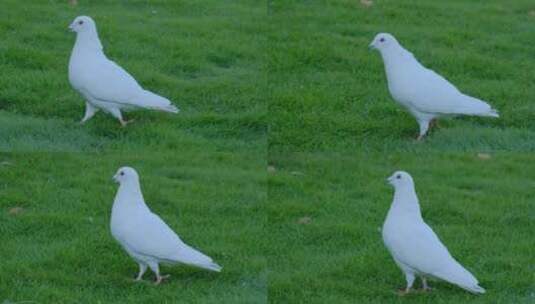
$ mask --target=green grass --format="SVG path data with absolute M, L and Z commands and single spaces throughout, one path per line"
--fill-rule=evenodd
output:
M 426 66 L 446 77 L 462 91 L 488 101 L 501 112 L 501 119 L 463 117 L 442 121 L 442 128 L 431 132 L 430 139 L 423 149 L 436 151 L 451 150 L 468 152 L 479 146 L 494 150 L 533 151 L 535 128 L 535 90 L 533 90 L 535 62 L 533 58 L 535 45 L 528 42 L 535 40 L 535 4 L 530 0 L 500 1 L 470 1 L 374 0 L 371 7 L 362 6 L 358 0 L 313 1 L 272 1 L 270 19 L 273 30 L 268 33 L 270 39 L 269 74 L 270 100 L 269 104 L 270 146 L 274 150 L 297 151 L 319 151 L 371 149 L 380 152 L 390 149 L 405 150 L 406 143 L 417 136 L 418 127 L 414 118 L 398 106 L 389 95 L 382 60 L 379 53 L 368 49 L 369 44 L 378 32 L 390 32 Z
M 73 8 L 66 0 L 25 2 L 6 0 L 0 4 L 0 241 L 0 301 L 47 303 L 487 303 L 535 303 L 534 223 L 535 169 L 535 105 L 534 77 L 535 4 L 528 0 L 502 1 L 471 1 L 375 0 L 369 8 L 354 0 L 267 1 L 163 0 L 96 1 L 82 0 Z M 476 296 L 443 282 L 433 282 L 434 292 L 399 298 L 394 291 L 406 283 L 382 243 L 380 230 L 394 192 L 383 180 L 398 168 L 411 172 L 415 180 L 425 218 L 454 256 L 480 279 L 488 294 Z M 172 278 L 161 286 L 142 283 L 131 282 L 138 268 L 109 234 L 109 214 L 117 186 L 110 180 L 117 168 L 125 164 L 139 169 L 146 201 L 187 242 L 212 256 L 224 268 L 220 275 L 184 266 L 162 268 Z M 83 126 L 78 125 L 84 110 L 83 99 L 68 85 L 67 66 L 75 35 L 66 29 L 75 16 L 83 14 L 94 17 L 107 55 L 129 71 L 145 87 L 170 99 L 182 110 L 178 115 L 145 111 L 125 114 L 136 122 L 123 129 L 113 117 L 100 113 Z M 488 101 L 502 113 L 500 119 L 462 117 L 445 120 L 422 143 L 413 140 L 418 130 L 415 120 L 395 104 L 388 93 L 380 54 L 368 51 L 368 45 L 377 32 L 391 32 L 426 66 L 435 70 L 469 94 Z M 477 156 L 487 152 L 489 160 Z
M 123 154 L 35 153 L 0 154 L 0 234 L 2 263 L 0 263 L 0 293 L 2 301 L 8 299 L 15 302 L 30 301 L 37 303 L 144 303 L 156 301 L 163 303 L 265 303 L 266 291 L 266 258 L 258 237 L 264 230 L 266 215 L 263 209 L 266 198 L 264 164 L 256 155 L 226 152 L 216 153 L 137 153 Z M 111 179 L 117 168 L 126 164 L 136 167 L 140 175 L 145 199 L 154 212 L 158 214 L 188 243 L 206 253 L 223 266 L 222 273 L 214 273 L 185 266 L 162 266 L 162 272 L 172 275 L 162 286 L 153 286 L 154 274 L 146 272 L 143 284 L 133 282 L 138 266 L 112 238 L 109 229 L 110 212 L 117 186 Z
M 262 19 L 266 15 L 265 6 L 243 1 L 80 1 L 77 7 L 68 6 L 68 1 L 31 1 L 23 3 L 9 0 L 0 4 L 0 147 L 0 202 L 0 302 L 65 303 L 265 303 L 267 295 L 267 260 L 260 237 L 265 230 L 267 128 L 265 118 L 267 107 L 262 93 L 266 88 L 262 49 L 264 41 Z M 111 237 L 109 230 L 109 218 L 117 185 L 110 178 L 122 165 L 131 165 L 139 171 L 146 200 L 151 207 L 188 243 L 213 257 L 224 269 L 218 274 L 185 266 L 163 267 L 163 273 L 171 273 L 171 279 L 159 287 L 152 286 L 153 274 L 146 273 L 145 283 L 132 282 L 138 267 Z M 126 113 L 126 117 L 136 120 L 123 129 L 113 117 L 100 113 L 81 127 L 78 123 L 84 112 L 84 100 L 69 86 L 67 75 L 67 65 L 75 37 L 66 27 L 80 14 L 92 16 L 95 20 L 107 55 L 130 72 L 143 86 L 172 100 L 182 111 L 177 115 L 145 111 Z
M 0 47 L 1 91 L 0 102 L 0 119 L 7 120 L 8 132 L 0 132 L 0 149 L 9 151 L 28 150 L 27 142 L 37 141 L 36 150 L 56 150 L 55 146 L 65 146 L 68 150 L 89 151 L 122 151 L 126 145 L 141 149 L 182 148 L 193 146 L 231 150 L 238 146 L 265 152 L 266 130 L 265 116 L 267 108 L 261 93 L 266 88 L 262 49 L 265 40 L 262 36 L 263 26 L 257 21 L 266 14 L 264 7 L 244 2 L 207 1 L 200 3 L 193 1 L 111 1 L 81 2 L 77 7 L 68 6 L 67 1 L 32 1 L 23 5 L 16 1 L 3 1 L 0 13 L 0 33 L 4 40 Z M 84 100 L 70 86 L 67 75 L 67 65 L 75 37 L 67 28 L 74 18 L 81 14 L 94 16 L 106 54 L 127 70 L 145 87 L 172 100 L 182 111 L 176 116 L 167 113 L 143 112 L 126 113 L 126 117 L 137 119 L 126 131 L 117 127 L 119 122 L 109 115 L 99 113 L 82 127 L 77 126 L 84 113 Z M 73 136 L 85 139 L 73 141 Z M 24 129 L 23 138 L 17 133 Z
M 269 299 L 274 303 L 533 303 L 535 299 L 535 262 L 533 258 L 535 219 L 533 200 L 535 193 L 535 182 L 533 175 L 535 157 L 531 155 L 499 153 L 486 160 L 471 154 L 453 154 L 435 153 L 417 154 L 397 153 L 378 155 L 343 155 L 331 153 L 285 153 L 270 155 L 275 172 L 271 174 L 268 185 L 270 246 L 269 255 Z M 456 258 L 477 277 L 487 293 L 481 296 L 473 295 L 455 286 L 442 282 L 432 282 L 433 292 L 400 297 L 394 292 L 405 285 L 404 277 L 383 245 L 380 230 L 392 200 L 393 190 L 385 181 L 398 168 L 413 174 L 424 218 Z M 418 280 L 414 286 L 420 288 Z
M 535 262 L 533 258 L 535 209 L 533 205 L 535 158 L 528 153 L 535 151 L 534 59 L 535 45 L 527 41 L 535 41 L 535 4 L 531 1 L 470 1 L 374 0 L 369 8 L 358 1 L 270 1 L 269 13 L 268 83 L 270 98 L 268 104 L 268 162 L 275 170 L 268 178 L 269 250 L 269 300 L 274 303 L 535 303 Z M 410 172 L 415 179 L 424 216 L 456 258 L 478 277 L 488 294 L 475 296 L 445 282 L 432 282 L 435 290 L 429 294 L 414 294 L 400 299 L 394 291 L 405 285 L 404 277 L 384 247 L 379 230 L 392 201 L 393 191 L 384 180 L 398 168 Z M 390 32 L 425 65 L 441 74 L 458 86 L 460 90 L 488 101 L 501 112 L 501 119 L 461 117 L 441 120 L 441 128 L 433 129 L 424 142 L 414 141 L 419 128 L 413 117 L 398 106 L 389 95 L 380 53 L 370 51 L 367 46 L 378 32 Z M 490 154 L 491 160 L 479 159 L 478 153 Z

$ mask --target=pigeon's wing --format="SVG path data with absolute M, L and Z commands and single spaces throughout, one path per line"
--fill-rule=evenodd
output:
M 93 98 L 104 102 L 115 103 L 128 107 L 138 107 L 164 111 L 175 113 L 179 111 L 168 99 L 143 89 L 131 75 L 114 62 L 102 57 L 102 60 L 98 60 L 85 74 L 82 90 L 88 94 Z
M 435 72 L 420 65 L 413 73 L 414 77 L 413 80 L 417 89 L 413 91 L 413 95 L 409 102 L 416 110 L 427 113 L 450 114 L 484 115 L 493 116 L 491 112 L 493 111 L 489 104 L 480 100 L 466 95 L 460 92 L 456 87 L 443 77 Z
M 423 273 L 431 273 L 447 264 L 453 259 L 447 249 L 438 238 L 428 225 L 421 221 L 420 223 L 412 225 L 406 236 L 397 239 L 396 244 L 392 244 L 394 253 L 399 260 L 404 263 Z
M 179 262 L 194 265 L 212 270 L 219 271 L 220 267 L 213 262 L 211 258 L 198 251 L 184 243 L 172 229 L 157 215 L 153 213 L 147 213 L 136 224 L 136 230 L 122 239 L 130 249 L 139 254 L 156 258 L 170 263 Z
M 144 91 L 134 78 L 116 63 L 105 58 L 99 60 L 95 60 L 84 70 L 80 76 L 81 80 L 81 88 L 93 98 L 102 101 L 127 105 L 132 105 L 132 101 L 140 94 Z
M 477 279 L 454 259 L 430 227 L 425 222 L 420 222 L 412 227 L 409 235 L 397 239 L 394 244 L 390 243 L 390 248 L 395 258 L 401 262 L 422 273 L 450 282 L 468 290 L 473 291 L 479 287 Z
M 159 217 L 155 214 L 149 212 L 135 218 L 137 218 L 135 231 L 122 236 L 123 241 L 127 243 L 128 247 L 137 253 L 144 255 L 153 257 L 164 260 L 173 258 L 178 250 L 185 245 L 175 232 Z
M 433 113 L 451 113 L 458 104 L 457 100 L 459 95 L 461 94 L 458 89 L 443 77 L 435 72 L 420 65 L 414 69 L 412 74 L 415 88 L 416 88 L 413 92 L 414 95 L 411 104 L 418 110 L 422 112 Z

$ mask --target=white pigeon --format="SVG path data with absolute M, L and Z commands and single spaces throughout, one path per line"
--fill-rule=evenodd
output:
M 396 263 L 404 273 L 407 283 L 406 288 L 401 294 L 408 294 L 417 275 L 421 278 L 424 291 L 429 289 L 426 278 L 435 278 L 447 281 L 473 293 L 485 293 L 484 289 L 478 285 L 478 280 L 452 257 L 435 233 L 424 221 L 421 215 L 419 203 L 412 178 L 407 172 L 398 171 L 388 178 L 388 182 L 395 188 L 394 199 L 383 226 L 382 233 L 384 243 Z
M 418 140 L 422 139 L 426 134 L 429 128 L 430 122 L 439 117 L 444 116 L 466 115 L 477 116 L 499 117 L 498 112 L 487 103 L 478 99 L 464 94 L 443 77 L 419 63 L 412 53 L 403 48 L 391 34 L 385 33 L 379 33 L 370 44 L 370 48 L 379 50 L 383 58 L 389 90 L 393 98 L 410 112 L 418 122 L 420 130 Z
M 184 243 L 172 229 L 157 215 L 153 213 L 145 203 L 141 190 L 138 174 L 132 167 L 121 167 L 113 177 L 120 185 L 114 201 L 111 217 L 111 234 L 134 260 L 139 264 L 139 271 L 136 280 L 140 280 L 148 267 L 156 274 L 156 285 L 169 276 L 160 276 L 159 263 L 171 264 L 182 263 L 213 271 L 219 272 L 222 268 L 209 257 Z
M 149 109 L 174 113 L 179 113 L 178 108 L 165 98 L 143 89 L 131 75 L 114 62 L 108 59 L 104 53 L 102 45 L 99 39 L 95 23 L 89 16 L 78 16 L 68 28 L 77 33 L 76 40 L 71 55 L 69 65 L 69 80 L 73 88 L 79 92 L 86 100 L 86 111 L 81 123 L 86 122 L 100 109 L 116 117 L 124 127 L 128 122 L 123 119 L 121 110 Z

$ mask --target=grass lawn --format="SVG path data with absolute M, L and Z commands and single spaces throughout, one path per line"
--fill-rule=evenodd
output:
M 265 6 L 247 2 L 207 1 L 80 1 L 75 8 L 66 1 L 7 1 L 0 3 L 0 152 L 0 257 L 0 302 L 63 303 L 265 303 L 267 294 L 267 261 L 261 241 L 266 222 L 266 104 L 261 93 L 266 87 L 262 49 L 264 38 L 261 20 L 266 13 Z M 164 285 L 156 287 L 149 283 L 153 276 L 147 272 L 144 283 L 132 283 L 138 267 L 115 242 L 109 233 L 109 218 L 117 185 L 110 180 L 116 169 L 128 164 L 139 170 L 146 201 L 186 242 L 206 253 L 223 266 L 223 271 L 218 274 L 183 266 L 163 267 L 163 272 L 172 276 Z M 78 124 L 84 113 L 83 99 L 69 86 L 67 75 L 67 65 L 75 37 L 66 27 L 81 13 L 95 18 L 106 54 L 129 71 L 143 86 L 172 100 L 182 111 L 177 115 L 145 111 L 125 114 L 136 121 L 123 129 L 114 118 L 101 112 L 83 126 Z
M 373 0 L 369 7 L 356 0 L 316 1 L 179 1 L 83 1 L 73 7 L 66 1 L 4 1 L 0 5 L 0 257 L 0 301 L 47 303 L 481 303 L 535 303 L 534 221 L 535 167 L 535 106 L 534 74 L 535 6 L 532 1 L 389 1 Z M 397 169 L 408 170 L 414 177 L 425 217 L 454 256 L 478 277 L 488 294 L 476 297 L 444 282 L 431 282 L 436 291 L 399 298 L 394 292 L 406 282 L 383 245 L 379 231 L 394 194 L 384 179 Z M 220 275 L 188 267 L 163 267 L 163 273 L 171 273 L 171 280 L 156 288 L 148 283 L 153 274 L 146 274 L 146 283 L 132 283 L 138 267 L 111 238 L 108 221 L 117 185 L 110 180 L 118 167 L 127 164 L 139 169 L 146 201 L 186 242 L 212 256 L 224 268 Z M 106 54 L 130 72 L 144 87 L 169 98 L 182 110 L 178 115 L 145 111 L 125 114 L 137 121 L 123 129 L 113 117 L 100 112 L 84 126 L 77 125 L 84 112 L 83 99 L 68 85 L 67 66 L 75 35 L 66 28 L 80 14 L 94 16 Z M 426 66 L 437 71 L 467 93 L 488 101 L 501 112 L 501 119 L 463 117 L 445 120 L 422 143 L 413 140 L 418 130 L 415 120 L 392 101 L 388 92 L 380 55 L 367 47 L 377 32 L 391 32 Z
M 78 6 L 72 7 L 65 1 L 31 1 L 23 5 L 18 1 L 6 0 L 0 5 L 0 31 L 3 41 L 0 45 L 0 93 L 0 118 L 3 123 L 0 139 L 0 149 L 7 151 L 124 151 L 133 149 L 174 151 L 187 149 L 233 150 L 241 149 L 265 152 L 266 130 L 265 115 L 267 107 L 262 93 L 266 88 L 262 49 L 264 39 L 259 18 L 265 15 L 265 7 L 246 3 L 223 3 L 219 1 L 149 1 L 100 1 L 92 2 L 80 1 Z M 125 129 L 118 128 L 118 121 L 109 115 L 100 112 L 83 126 L 77 124 L 84 115 L 84 100 L 70 87 L 67 74 L 68 62 L 76 35 L 66 28 L 80 14 L 90 15 L 95 19 L 106 54 L 133 75 L 141 85 L 172 100 L 181 110 L 179 115 L 146 111 L 124 114 L 137 121 Z
M 2 263 L 0 263 L 0 294 L 3 299 L 15 302 L 32 301 L 40 303 L 266 303 L 266 257 L 258 236 L 263 233 L 266 221 L 264 203 L 266 199 L 264 165 L 255 155 L 225 152 L 217 153 L 146 153 L 142 151 L 127 154 L 32 153 L 0 154 L 0 234 Z M 138 169 L 146 201 L 181 237 L 184 241 L 206 253 L 224 267 L 222 273 L 214 273 L 185 266 L 162 266 L 162 273 L 171 274 L 171 278 L 160 286 L 153 286 L 154 274 L 146 272 L 143 283 L 132 282 L 139 267 L 120 247 L 111 236 L 109 229 L 110 212 L 118 185 L 111 179 L 117 168 L 127 163 Z
M 269 299 L 274 303 L 533 303 L 535 299 L 535 262 L 533 252 L 535 245 L 535 209 L 533 203 L 535 192 L 535 180 L 533 176 L 535 156 L 509 153 L 493 154 L 489 160 L 470 154 L 419 153 L 415 154 L 397 153 L 378 155 L 345 155 L 330 153 L 296 153 L 270 154 L 271 162 L 276 170 L 269 177 L 269 222 L 268 229 L 270 237 L 269 266 Z M 405 285 L 405 278 L 383 245 L 380 231 L 393 197 L 393 188 L 385 182 L 395 169 L 404 169 L 413 175 L 424 218 L 456 259 L 474 274 L 487 291 L 485 295 L 475 296 L 455 286 L 442 282 L 430 282 L 434 290 L 427 294 L 414 294 L 401 298 L 394 292 Z M 414 287 L 420 288 L 420 282 L 416 281 Z
M 393 101 L 388 92 L 382 59 L 379 53 L 368 49 L 368 45 L 378 32 L 390 32 L 425 65 L 447 78 L 462 91 L 487 101 L 500 111 L 501 119 L 463 117 L 441 121 L 442 128 L 431 132 L 425 148 L 440 151 L 472 151 L 476 148 L 492 150 L 535 151 L 535 74 L 530 72 L 535 70 L 535 44 L 528 42 L 535 40 L 535 3 L 529 0 L 499 1 L 472 1 L 374 0 L 371 7 L 362 6 L 358 0 L 313 1 L 272 1 L 270 20 L 273 30 L 269 31 L 270 42 L 269 71 L 270 100 L 269 105 L 270 147 L 276 150 L 295 151 L 311 151 L 370 150 L 382 152 L 393 150 L 412 150 L 414 145 L 411 141 L 418 134 L 418 126 L 414 118 Z
M 535 238 L 534 233 L 535 157 L 529 154 L 535 150 L 535 73 L 535 44 L 527 42 L 535 40 L 535 4 L 531 1 L 399 1 L 373 0 L 371 6 L 362 5 L 360 1 L 313 1 L 272 1 L 270 6 L 269 91 L 269 164 L 273 166 L 268 183 L 270 249 L 269 254 L 269 299 L 274 303 L 535 303 Z M 432 282 L 436 290 L 428 294 L 415 294 L 400 298 L 394 292 L 405 285 L 405 279 L 385 248 L 379 231 L 392 201 L 393 190 L 384 180 L 397 169 L 409 171 L 414 177 L 424 216 L 456 258 L 475 274 L 487 291 L 484 296 L 475 296 L 445 282 Z M 381 54 L 369 50 L 368 45 L 378 32 L 390 32 L 425 65 L 446 77 L 462 91 L 488 101 L 501 112 L 501 119 L 462 117 L 440 121 L 442 127 L 432 130 L 425 142 L 415 142 L 418 126 L 413 117 L 398 106 L 389 96 Z M 491 155 L 489 160 L 478 157 L 479 152 Z

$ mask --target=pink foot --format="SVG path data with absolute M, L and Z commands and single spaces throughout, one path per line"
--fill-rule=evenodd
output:
M 156 285 L 160 285 L 158 284 L 162 283 L 162 281 L 170 277 L 170 275 L 160 275 L 162 276 L 157 276 L 156 280 L 154 284 Z

